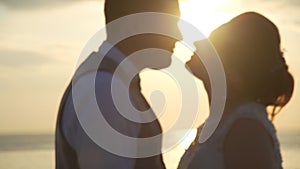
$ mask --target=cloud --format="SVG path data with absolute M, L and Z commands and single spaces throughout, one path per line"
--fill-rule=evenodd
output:
M 92 0 L 1 0 L 0 3 L 0 5 L 4 5 L 6 7 L 10 9 L 19 10 L 25 10 L 43 8 L 49 8 L 66 5 L 69 4 L 76 2 L 85 1 L 94 1 Z
M 298 0 L 274 0 L 270 1 L 260 0 L 254 0 L 250 1 L 240 1 L 243 7 L 248 8 L 246 7 L 251 7 L 255 9 L 264 8 L 272 9 L 272 12 L 280 12 L 277 10 L 295 9 L 299 9 L 300 7 L 300 1 Z
M 17 68 L 19 67 L 36 66 L 54 62 L 54 60 L 47 56 L 43 54 L 37 52 L 22 50 L 1 49 L 0 49 L 0 65 L 7 67 Z
M 265 14 L 268 14 L 264 16 L 266 16 L 274 22 L 279 24 L 281 28 L 289 29 L 290 30 L 300 32 L 300 12 L 299 14 L 300 6 L 300 1 L 298 0 L 275 0 L 271 1 L 259 0 L 253 0 L 251 1 L 242 1 L 242 7 L 243 7 L 248 10 L 256 10 L 261 11 Z
M 288 0 L 284 2 L 292 6 L 296 7 L 300 7 L 300 1 L 298 0 Z
M 285 27 L 294 31 L 300 32 L 300 12 L 299 14 L 300 6 L 300 1 L 298 0 L 288 0 L 280 3 L 282 3 L 282 5 L 278 5 L 274 12 L 276 14 L 277 12 L 277 17 L 280 18 L 282 26 L 283 24 L 284 26 L 282 27 Z

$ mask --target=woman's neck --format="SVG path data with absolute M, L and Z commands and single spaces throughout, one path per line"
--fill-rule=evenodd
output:
M 225 105 L 223 115 L 225 115 L 226 116 L 231 114 L 235 108 L 247 102 L 255 102 L 255 100 L 248 98 L 241 94 L 242 93 L 234 90 L 231 90 L 227 89 L 227 94 L 228 95 L 224 96 Z M 209 101 L 210 107 L 211 105 L 211 90 L 207 90 Z

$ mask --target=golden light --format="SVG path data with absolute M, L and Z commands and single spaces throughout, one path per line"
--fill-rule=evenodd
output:
M 238 4 L 238 0 L 180 0 L 181 18 L 191 24 L 197 28 L 207 37 L 216 28 L 224 23 L 228 21 L 235 15 L 236 11 L 233 11 Z M 171 163 L 174 159 L 179 158 L 172 156 L 172 153 L 181 154 L 185 151 L 179 151 L 188 148 L 190 144 L 194 139 L 196 135 L 196 131 L 194 128 L 192 131 L 178 147 L 170 152 L 164 155 L 165 160 Z M 203 123 L 208 114 L 209 109 L 208 100 L 207 96 L 205 95 L 205 91 L 201 83 L 198 84 L 202 94 L 201 97 L 202 102 L 203 102 L 199 108 L 200 115 L 197 120 L 198 125 Z M 183 64 L 188 60 L 189 60 L 193 52 L 188 48 L 181 43 L 177 43 L 174 51 L 174 55 L 180 59 Z M 181 28 L 179 22 L 179 28 L 180 26 L 184 39 L 190 33 Z M 162 122 L 164 130 L 169 127 L 166 122 Z M 165 119 L 172 119 L 174 113 L 172 114 L 167 114 L 170 116 Z M 173 102 L 169 105 L 175 106 L 173 105 L 178 105 L 178 103 Z M 164 140 L 164 144 L 168 141 Z M 193 127 L 199 127 L 195 126 Z
M 237 7 L 237 2 L 240 0 L 180 0 L 181 18 L 200 30 L 206 37 L 216 28 L 222 24 L 227 22 L 239 12 L 234 11 Z M 180 96 L 180 91 L 171 79 L 165 77 L 164 73 L 158 71 L 148 70 L 140 74 L 143 80 L 142 81 L 143 94 L 145 95 L 154 111 L 156 110 L 155 104 L 149 99 L 153 90 L 162 89 L 159 91 L 164 91 L 166 102 L 166 107 L 163 114 L 159 119 L 164 131 L 168 131 L 170 127 L 173 127 L 174 123 L 179 116 L 181 103 Z M 192 132 L 176 147 L 171 151 L 163 155 L 168 168 L 176 168 L 181 156 L 184 152 L 184 149 L 187 149 L 196 136 L 196 132 L 195 128 L 202 124 L 208 115 L 209 110 L 208 99 L 201 81 L 195 78 L 195 81 L 199 89 L 201 104 L 199 105 L 198 112 L 201 112 L 195 120 L 195 124 L 190 129 L 184 128 L 182 130 L 178 129 L 178 133 L 174 131 L 174 138 L 163 138 L 163 147 L 168 147 L 170 139 L 175 139 L 181 136 L 182 132 L 192 129 Z M 178 69 L 181 69 L 182 72 L 186 71 L 184 66 L 185 62 L 189 60 L 193 53 L 190 48 L 191 46 L 188 47 L 184 45 L 191 33 L 189 30 L 184 30 L 179 22 L 179 26 L 183 35 L 183 43 L 177 43 L 174 52 L 173 61 L 171 67 Z M 174 56 L 181 60 L 181 65 L 174 63 Z M 183 76 L 193 76 L 190 74 L 186 74 L 182 73 Z
M 212 30 L 216 28 L 230 19 L 233 15 L 233 11 L 230 10 L 235 8 L 233 7 L 237 5 L 238 5 L 240 1 L 234 0 L 182 0 L 180 1 L 181 11 L 181 18 L 189 22 L 199 29 L 204 35 L 208 36 Z
M 207 37 L 214 29 L 227 22 L 236 15 L 240 11 L 238 11 L 240 4 L 240 0 L 179 0 L 180 4 L 181 16 L 182 20 L 191 24 L 198 29 L 201 33 Z M 193 51 L 181 44 L 177 43 L 174 53 L 175 57 L 176 56 L 184 62 L 190 59 Z M 184 38 L 186 38 L 190 34 L 189 30 L 184 29 L 180 22 L 178 23 Z

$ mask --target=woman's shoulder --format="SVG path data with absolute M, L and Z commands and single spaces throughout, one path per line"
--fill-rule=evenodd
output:
M 238 144 L 242 144 L 246 148 L 250 148 L 251 150 L 251 146 L 255 146 L 256 144 L 254 143 L 259 143 L 259 145 L 265 144 L 270 145 L 273 147 L 273 143 L 272 134 L 268 131 L 264 125 L 257 120 L 249 118 L 240 118 L 236 120 L 235 120 L 229 129 L 226 135 L 224 140 L 225 144 L 228 143 L 234 144 L 234 145 Z
M 253 131 L 264 130 L 266 134 L 267 133 L 271 133 L 276 132 L 274 126 L 270 120 L 269 120 L 267 111 L 266 110 L 265 106 L 262 105 L 258 103 L 252 102 L 250 102 L 242 104 L 232 111 L 228 117 L 224 120 L 223 124 L 223 128 L 227 130 L 226 134 L 230 129 L 239 128 L 240 128 L 244 130 L 255 130 Z
M 247 103 L 237 108 L 227 120 L 227 125 L 225 124 L 224 128 L 228 128 L 227 129 L 224 135 L 223 144 L 223 149 L 225 161 L 228 162 L 227 166 L 247 166 L 252 167 L 263 166 L 263 168 L 269 168 L 278 162 L 280 167 L 281 160 L 276 133 L 275 129 L 272 123 L 268 118 L 268 116 L 265 107 L 259 104 L 255 103 Z M 231 163 L 232 159 L 236 162 Z
M 236 107 L 231 114 L 232 117 L 230 118 L 238 118 L 242 117 L 254 119 L 267 119 L 267 114 L 265 106 L 261 104 L 254 102 L 246 102 Z
M 264 106 L 258 103 L 250 102 L 251 103 L 246 103 L 237 107 L 224 121 L 222 125 L 222 132 L 224 135 L 224 139 L 240 139 L 240 141 L 246 141 L 250 140 L 257 141 L 273 142 L 276 137 L 276 131 L 274 126 L 272 122 L 268 119 L 268 115 Z
M 247 166 L 247 168 L 257 168 L 259 165 L 259 168 L 272 168 L 275 163 L 275 154 L 274 143 L 271 134 L 257 121 L 252 119 L 243 118 L 236 120 L 230 129 L 225 138 L 223 147 L 225 166 L 232 168 L 243 166 Z
M 262 131 L 262 133 L 270 135 L 276 135 L 276 132 L 274 127 L 272 123 L 268 118 L 268 116 L 264 106 L 260 104 L 252 102 L 249 102 L 242 104 L 233 109 L 232 110 L 228 115 L 222 117 L 222 120 L 220 121 L 218 126 L 211 138 L 208 140 L 211 142 L 216 142 L 220 143 L 220 140 L 224 140 L 224 139 L 231 129 L 232 130 L 234 130 L 230 132 L 239 132 L 240 129 L 242 133 L 243 132 L 249 132 L 253 133 L 255 131 Z M 200 137 L 203 126 L 202 124 L 198 129 L 197 135 L 196 139 Z

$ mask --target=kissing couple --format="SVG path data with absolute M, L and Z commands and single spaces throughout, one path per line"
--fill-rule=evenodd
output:
M 100 46 L 98 52 L 92 52 L 76 71 L 62 98 L 57 117 L 55 144 L 56 169 L 166 169 L 162 155 L 162 131 L 159 121 L 141 92 L 139 72 L 146 68 L 159 70 L 168 67 L 172 60 L 171 56 L 176 42 L 182 40 L 178 24 L 180 16 L 179 4 L 177 0 L 105 0 L 105 14 L 107 38 Z M 275 24 L 260 14 L 253 12 L 247 12 L 236 17 L 214 30 L 206 40 L 201 40 L 194 42 L 197 49 L 191 60 L 186 63 L 186 67 L 192 74 L 203 82 L 208 96 L 211 101 L 212 86 L 208 71 L 198 55 L 205 54 L 208 40 L 213 46 L 222 63 L 226 80 L 226 89 L 225 107 L 221 118 L 211 136 L 204 142 L 198 142 L 211 117 L 198 128 L 197 136 L 179 162 L 178 168 L 183 169 L 242 169 L 254 168 L 269 169 L 282 168 L 282 162 L 279 143 L 273 123 L 274 117 L 289 101 L 293 93 L 294 81 L 288 70 L 280 44 L 280 36 L 279 31 Z M 155 55 L 154 49 L 169 51 L 161 55 Z M 177 16 L 177 20 L 166 20 L 164 16 Z M 174 37 L 162 35 L 166 32 L 171 33 Z M 156 33 L 157 29 L 165 31 Z M 133 18 L 137 13 L 139 17 Z M 148 17 L 153 15 L 161 17 Z

